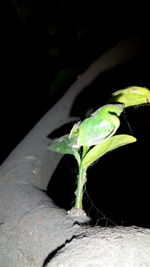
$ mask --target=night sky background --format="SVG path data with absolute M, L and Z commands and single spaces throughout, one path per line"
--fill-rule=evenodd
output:
M 140 4 L 133 7 L 122 3 L 116 7 L 107 3 L 98 5 L 96 1 L 89 1 L 57 0 L 53 1 L 23 0 L 6 0 L 3 9 L 3 31 L 2 46 L 1 55 L 2 59 L 0 111 L 1 118 L 0 147 L 0 162 L 2 162 L 42 116 L 56 102 L 83 71 L 102 54 L 133 32 L 140 34 L 145 40 L 145 46 L 135 58 L 101 75 L 76 98 L 71 115 L 84 117 L 88 110 L 93 110 L 104 104 L 112 92 L 118 89 L 133 85 L 143 86 L 150 88 L 150 70 L 149 66 L 150 58 L 150 19 L 148 7 Z M 126 110 L 125 116 L 121 116 L 121 126 L 118 132 L 132 134 L 128 126 L 129 122 L 134 136 L 138 139 L 137 143 L 121 148 L 105 156 L 88 170 L 88 179 L 84 202 L 84 206 L 88 215 L 92 217 L 95 224 L 106 225 L 107 223 L 111 225 L 137 225 L 150 228 L 149 201 L 150 197 L 149 190 L 149 166 L 150 106 L 142 106 L 138 108 L 130 108 Z M 61 208 L 70 209 L 74 201 L 75 179 L 77 167 L 72 156 L 65 156 L 60 163 L 49 184 L 48 193 Z M 102 211 L 109 220 L 105 219 L 99 211 Z

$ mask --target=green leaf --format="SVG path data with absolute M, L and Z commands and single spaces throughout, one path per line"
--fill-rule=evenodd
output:
M 122 113 L 124 106 L 123 104 L 108 104 L 101 107 L 93 113 L 91 114 L 89 118 L 87 118 L 81 122 L 81 121 L 75 123 L 70 132 L 69 137 L 70 138 L 77 136 L 77 147 L 86 146 L 90 146 L 95 145 L 99 143 L 104 139 L 109 137 L 115 134 L 116 131 L 120 125 L 120 121 L 118 117 Z
M 112 92 L 112 96 L 108 102 L 109 103 L 118 102 L 123 103 L 125 107 L 137 105 L 148 103 L 150 103 L 150 90 L 146 88 L 143 87 L 133 86 L 125 89 L 119 90 L 113 93 Z
M 82 162 L 83 168 L 86 169 L 94 162 L 100 158 L 101 157 L 108 152 L 109 152 L 119 147 L 132 143 L 136 141 L 136 138 L 132 136 L 128 135 L 120 134 L 122 135 L 116 135 L 111 137 L 104 140 L 99 144 L 92 148 L 86 155 Z
M 77 153 L 78 153 L 78 149 L 75 147 L 73 146 L 75 146 L 77 141 L 76 142 L 76 137 L 69 138 L 69 135 L 66 135 L 61 137 L 57 139 L 56 139 L 50 144 L 48 148 L 53 151 L 64 154 L 73 154 L 73 155 Z

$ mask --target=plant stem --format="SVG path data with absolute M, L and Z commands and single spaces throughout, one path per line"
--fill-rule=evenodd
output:
M 81 163 L 79 167 L 79 172 L 77 184 L 76 197 L 75 204 L 75 208 L 79 208 L 81 209 L 83 208 L 82 204 L 83 194 L 83 189 L 86 182 L 86 171 L 83 167 L 82 164 L 82 160 Z
M 78 168 L 80 168 L 80 164 L 81 160 L 78 152 L 74 154 L 74 155 L 76 159 L 78 164 Z

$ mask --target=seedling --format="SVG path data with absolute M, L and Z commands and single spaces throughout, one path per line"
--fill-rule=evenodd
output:
M 130 135 L 124 134 L 115 135 L 116 132 L 120 125 L 119 117 L 125 108 L 129 106 L 139 105 L 141 104 L 150 103 L 150 92 L 147 88 L 139 87 L 133 86 L 135 87 L 129 87 L 125 89 L 117 91 L 113 93 L 111 98 L 107 104 L 101 107 L 93 113 L 89 117 L 82 121 L 77 122 L 72 128 L 69 134 L 66 135 L 54 140 L 48 147 L 53 151 L 58 152 L 64 154 L 72 154 L 77 161 L 78 167 L 77 184 L 77 188 L 75 192 L 75 205 L 70 211 L 73 216 L 78 216 L 85 215 L 83 208 L 83 198 L 84 188 L 86 183 L 87 177 L 87 169 L 96 161 L 101 158 L 104 154 L 122 146 L 135 142 L 136 138 Z

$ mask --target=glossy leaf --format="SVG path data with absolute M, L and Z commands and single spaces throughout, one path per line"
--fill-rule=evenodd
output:
M 94 147 L 89 151 L 85 157 L 82 162 L 83 168 L 86 169 L 93 163 L 101 157 L 108 152 L 109 152 L 119 147 L 132 143 L 136 141 L 136 138 L 132 136 L 128 135 L 120 134 L 122 135 L 119 135 L 113 136 L 104 140 L 99 144 Z
M 96 145 L 106 138 L 107 138 L 115 134 L 116 131 L 120 125 L 120 121 L 118 117 L 121 113 L 123 110 L 124 105 L 120 104 L 109 104 L 103 106 L 90 115 L 91 116 L 79 124 L 77 124 L 73 127 L 71 132 L 71 136 L 73 136 L 76 134 L 78 135 L 77 140 L 77 145 L 78 147 L 83 146 L 89 146 Z
M 150 90 L 146 88 L 143 87 L 133 86 L 125 89 L 119 90 L 113 93 L 112 92 L 112 97 L 110 99 L 108 103 L 118 102 L 123 103 L 125 107 L 137 105 L 148 103 L 150 103 Z

